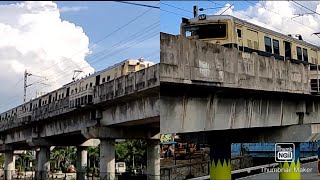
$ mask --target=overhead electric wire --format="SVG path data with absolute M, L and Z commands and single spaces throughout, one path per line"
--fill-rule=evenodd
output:
M 140 14 L 131 20 L 119 27 L 115 30 L 105 36 L 97 41 L 96 40 L 93 44 L 89 45 L 89 48 L 92 47 L 92 46 L 97 44 L 111 36 L 113 34 L 117 32 L 125 27 L 138 19 L 153 9 L 151 8 L 149 8 L 149 9 Z M 50 69 L 56 65 L 66 60 L 71 59 L 76 55 L 80 53 L 85 50 L 87 49 L 83 49 L 79 51 L 78 51 L 75 53 L 69 58 L 63 59 L 64 60 L 57 62 L 59 63 L 54 64 L 47 68 L 41 70 L 35 73 L 37 74 L 46 70 Z
M 115 2 L 128 4 L 133 5 L 145 7 L 149 7 L 153 8 L 160 9 L 160 7 L 150 5 L 142 4 L 135 3 L 122 1 L 113 1 Z
M 163 9 L 159 9 L 162 11 L 168 12 L 169 13 L 174 14 L 180 16 L 187 17 L 189 16 L 185 16 L 185 15 L 173 12 Z
M 290 20 L 294 21 L 305 26 L 314 30 L 314 29 L 303 24 L 290 18 L 286 17 L 284 17 L 278 13 L 274 12 L 273 11 L 268 9 L 264 7 L 263 8 L 265 9 L 272 12 L 277 14 L 281 16 L 281 18 L 286 18 Z M 286 31 L 285 31 L 282 29 L 275 27 L 272 26 L 263 22 L 260 22 L 259 20 L 259 22 L 271 27 L 275 29 L 279 30 L 279 32 L 284 32 L 288 34 L 292 34 L 290 32 Z M 255 17 L 250 16 L 241 12 L 242 11 L 237 11 L 237 13 L 241 14 L 250 18 L 255 19 Z M 221 4 L 208 0 L 208 2 L 222 6 Z M 314 42 L 309 40 L 309 42 L 316 45 L 317 43 Z M 249 3 L 256 5 L 253 3 L 249 2 L 250 1 L 244 0 L 246 1 Z
M 159 30 L 158 30 L 150 36 L 150 34 L 147 34 L 147 38 L 146 36 L 138 40 L 138 42 L 134 42 L 130 44 L 125 47 L 114 52 L 112 52 L 109 54 L 107 54 L 101 58 L 100 58 L 97 60 L 91 63 L 92 64 L 94 64 L 106 58 L 106 57 L 110 57 L 127 49 L 146 40 L 149 39 L 154 36 L 158 34 L 159 34 Z M 61 73 L 56 76 L 57 78 L 58 76 L 60 80 L 60 76 L 64 76 L 66 75 Z M 86 65 L 88 66 L 84 66 L 83 68 L 90 67 L 90 65 Z M 74 67 L 68 68 L 67 70 L 69 69 L 73 69 Z M 42 88 L 38 89 L 40 90 L 46 88 L 44 87 Z M 29 90 L 33 90 L 36 88 L 32 88 Z M 94 58 L 90 60 L 96 59 L 97 58 Z M 10 104 L 12 104 L 11 102 Z
M 162 4 L 163 4 L 167 6 L 172 7 L 177 9 L 182 10 L 186 12 L 192 13 L 193 15 L 193 12 L 191 11 L 189 11 L 185 9 L 181 8 L 168 4 L 161 2 L 159 3 Z M 161 9 L 161 8 L 160 7 L 160 9 Z
M 96 44 L 98 42 L 102 41 L 102 40 L 107 38 L 108 37 L 112 34 L 118 31 L 124 27 L 135 21 L 135 20 L 139 18 L 151 10 L 151 8 L 148 10 L 136 17 L 132 20 L 122 26 L 118 28 L 114 31 L 109 34 L 102 39 L 101 39 L 94 44 Z M 53 67 L 53 66 L 50 67 L 42 70 L 43 71 L 49 69 Z M 82 68 L 89 67 L 90 67 L 90 66 L 86 66 Z M 154 24 L 160 23 L 159 22 L 159 21 L 155 23 Z M 55 65 L 60 63 L 61 61 L 59 63 L 53 64 Z M 32 90 L 34 90 L 34 88 L 29 89 Z M 20 97 L 15 96 L 16 97 L 15 99 Z M 77 66 L 73 66 L 72 68 L 76 67 Z M 41 71 L 38 71 L 38 73 L 41 72 Z M 0 106 L 0 107 L 4 107 L 5 106 Z M 72 56 L 73 57 L 75 54 Z M 61 74 L 64 75 L 66 74 Z M 12 104 L 11 102 L 10 104 Z
M 320 14 L 313 10 L 297 2 L 293 0 L 291 1 L 297 4 L 306 9 L 307 9 L 315 14 L 320 15 Z
M 122 49 L 117 51 L 118 52 L 114 52 L 113 54 L 108 55 L 108 57 L 112 57 L 112 56 L 125 50 L 133 46 L 134 45 L 136 45 L 142 42 L 151 38 L 151 37 L 155 37 L 154 36 L 159 34 L 159 32 L 155 32 L 157 33 L 153 33 L 149 35 L 146 37 L 145 36 L 143 40 L 142 38 L 139 42 L 130 44 L 130 45 Z M 106 58 L 104 57 L 97 60 L 98 61 L 93 62 L 93 64 L 100 61 L 100 60 Z M 45 87 L 38 89 L 40 90 L 45 89 L 43 88 Z
M 289 17 L 284 16 L 279 13 L 276 12 L 266 8 L 266 7 L 263 6 L 259 4 L 255 4 L 247 0 L 244 0 L 247 2 L 254 5 L 258 5 L 263 8 L 273 13 L 280 15 L 282 19 L 285 18 L 286 18 L 302 25 L 309 28 L 310 29 L 317 31 L 319 31 L 315 29 L 300 22 L 292 19 Z

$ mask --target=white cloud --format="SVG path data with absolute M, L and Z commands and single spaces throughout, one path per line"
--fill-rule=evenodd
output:
M 7 5 L 0 5 L 0 82 L 2 86 L 0 89 L 0 112 L 10 107 L 3 107 L 9 103 L 17 105 L 23 101 L 19 97 L 23 97 L 23 81 L 17 85 L 17 82 L 23 78 L 24 70 L 28 68 L 28 72 L 47 77 L 50 81 L 44 82 L 52 85 L 41 90 L 47 92 L 58 88 L 62 85 L 71 81 L 73 73 L 72 71 L 76 69 L 81 69 L 85 74 L 92 73 L 94 70 L 85 60 L 86 55 L 90 52 L 89 47 L 89 40 L 82 28 L 70 22 L 60 19 L 60 12 L 57 6 L 54 2 L 35 2 L 29 1 Z M 35 97 L 35 91 L 45 87 L 41 85 L 30 86 L 28 92 L 28 98 Z M 28 84 L 40 79 L 29 75 Z M 10 99 L 13 95 L 17 98 Z M 74 7 L 73 11 L 78 9 Z
M 280 32 L 284 34 L 301 34 L 304 40 L 317 45 L 320 45 L 320 38 L 319 38 L 311 33 L 320 32 L 320 15 L 316 14 L 306 14 L 311 12 L 298 5 L 291 1 L 261 1 L 253 5 L 249 6 L 246 10 L 236 11 L 232 8 L 228 9 L 224 14 L 228 14 L 248 21 L 255 24 Z M 297 1 L 301 4 L 311 9 L 320 13 L 320 2 L 311 1 L 307 2 Z M 214 14 L 219 14 L 227 8 L 223 8 Z M 296 13 L 297 14 L 301 14 L 302 16 L 297 17 Z M 229 4 L 226 4 L 227 7 Z
M 60 12 L 75 12 L 88 9 L 88 7 L 79 6 L 76 6 L 72 7 L 64 7 L 60 8 Z

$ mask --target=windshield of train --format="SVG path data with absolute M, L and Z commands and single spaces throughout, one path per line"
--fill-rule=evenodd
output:
M 213 24 L 194 26 L 185 26 L 185 32 L 190 34 L 192 36 L 198 36 L 198 39 L 217 38 L 225 38 L 227 35 L 227 24 L 225 23 L 222 23 L 218 24 Z

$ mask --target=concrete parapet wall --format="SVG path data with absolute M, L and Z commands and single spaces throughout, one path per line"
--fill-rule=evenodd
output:
M 171 82 L 193 84 L 203 84 L 226 87 L 268 91 L 285 92 L 304 94 L 310 94 L 310 88 L 308 68 L 302 64 L 294 64 L 289 61 L 279 61 L 272 57 L 266 57 L 260 56 L 256 53 L 251 54 L 238 51 L 237 49 L 226 48 L 216 44 L 212 44 L 197 40 L 191 40 L 184 37 L 161 33 L 160 78 L 160 82 Z

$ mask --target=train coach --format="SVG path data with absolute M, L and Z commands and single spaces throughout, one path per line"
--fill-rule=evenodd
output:
M 180 33 L 181 35 L 190 39 L 195 39 L 204 41 L 210 43 L 218 44 L 230 48 L 236 48 L 240 51 L 247 53 L 257 52 L 260 56 L 273 57 L 277 60 L 288 60 L 294 63 L 301 63 L 309 66 L 310 74 L 311 92 L 319 93 L 320 88 L 319 77 L 320 50 L 319 46 L 314 45 L 303 40 L 302 36 L 298 34 L 296 35 L 285 35 L 275 31 L 256 25 L 229 15 L 207 15 L 203 14 L 190 19 L 182 18 L 182 22 L 180 28 Z
M 245 52 L 256 52 L 262 56 L 272 56 L 279 60 L 291 60 L 295 62 L 307 64 L 318 64 L 320 57 L 320 48 L 303 40 L 301 35 L 297 35 L 298 38 L 295 38 L 291 35 L 285 35 L 268 29 L 248 22 L 229 15 L 206 15 L 202 14 L 195 18 L 189 19 L 183 18 L 181 26 L 181 35 L 193 39 L 199 39 L 211 43 L 220 44 L 226 47 L 233 47 Z
M 146 61 L 142 58 L 139 59 L 127 59 L 121 62 L 107 68 L 103 70 L 87 76 L 80 79 L 75 80 L 53 91 L 34 99 L 32 99 L 28 102 L 0 114 L 1 121 L 7 123 L 1 123 L 5 126 L 12 124 L 15 122 L 21 123 L 25 123 L 31 120 L 31 118 L 46 118 L 49 114 L 53 115 L 62 113 L 73 109 L 79 107 L 84 106 L 88 104 L 92 104 L 94 95 L 94 87 L 99 85 L 113 80 L 130 73 L 135 72 L 154 65 L 154 62 Z M 1 129 L 6 127 L 0 127 Z

